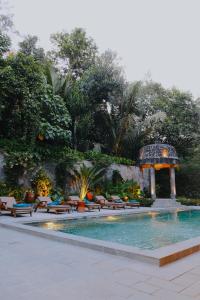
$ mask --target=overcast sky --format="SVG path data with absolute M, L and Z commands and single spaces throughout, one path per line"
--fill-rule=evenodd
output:
M 200 14 L 200 0 L 9 0 L 13 7 L 12 9 L 16 29 L 22 34 L 26 34 L 37 35 L 40 39 L 40 43 L 46 50 L 50 48 L 49 36 L 52 33 L 63 30 L 70 31 L 75 27 L 82 27 L 87 31 L 88 35 L 94 38 L 101 53 L 109 48 L 117 52 L 125 69 L 126 76 L 129 81 L 139 80 L 145 78 L 145 74 L 150 73 L 153 80 L 160 82 L 166 87 L 176 86 L 184 90 L 190 90 L 196 97 L 200 95 Z

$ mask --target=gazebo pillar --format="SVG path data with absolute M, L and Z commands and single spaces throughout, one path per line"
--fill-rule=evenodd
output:
M 152 199 L 154 199 L 155 201 L 156 197 L 156 193 L 155 178 L 155 170 L 152 166 L 150 169 L 150 173 L 151 181 L 150 179 L 151 183 L 151 195 Z
M 143 191 L 144 189 L 144 182 L 143 169 L 140 169 L 140 181 L 139 179 L 140 186 L 140 190 Z
M 170 169 L 170 181 L 171 193 L 171 197 L 172 199 L 176 199 L 176 190 L 175 175 L 175 169 L 176 168 L 172 167 Z

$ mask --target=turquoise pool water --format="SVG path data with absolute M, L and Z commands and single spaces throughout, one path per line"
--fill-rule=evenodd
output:
M 28 225 L 45 228 L 62 232 L 79 236 L 81 236 L 128 245 L 134 246 L 143 249 L 154 249 L 158 248 L 195 237 L 200 236 L 200 211 L 195 210 L 191 211 L 182 211 L 174 213 L 157 213 L 153 212 L 149 213 L 133 215 L 115 216 L 69 220 L 34 223 Z

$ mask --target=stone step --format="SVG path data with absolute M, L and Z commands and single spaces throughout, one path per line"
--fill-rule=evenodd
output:
M 155 208 L 179 208 L 184 207 L 181 204 L 174 199 L 156 199 L 153 204 L 152 207 Z

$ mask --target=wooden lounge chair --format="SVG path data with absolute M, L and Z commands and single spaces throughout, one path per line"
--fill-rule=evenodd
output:
M 78 205 L 78 203 L 80 200 L 80 198 L 78 196 L 74 195 L 73 196 L 69 196 L 67 202 L 72 208 L 72 209 L 76 210 L 74 209 L 77 209 Z
M 33 209 L 32 205 L 24 203 L 17 203 L 14 197 L 0 197 L 0 202 L 1 210 L 10 211 L 12 216 L 16 217 L 16 215 L 21 214 L 30 214 L 31 217 L 32 215 Z
M 37 204 L 35 208 L 35 211 L 37 211 L 38 207 L 46 208 L 48 213 L 49 212 L 53 211 L 57 214 L 59 212 L 66 212 L 70 213 L 71 209 L 70 205 L 62 205 L 57 201 L 55 201 L 53 202 L 50 197 L 45 197 L 39 196 L 37 199 Z
M 108 200 L 103 196 L 101 195 L 97 195 L 99 196 L 95 196 L 96 200 L 96 202 L 100 204 L 101 206 L 101 208 L 113 208 L 111 209 L 124 208 L 124 210 L 126 206 L 124 202 L 121 203 L 120 201 L 120 203 L 116 202 L 113 200 L 110 201 Z
M 133 208 L 135 207 L 138 208 L 140 207 L 140 203 L 136 200 L 132 199 L 134 200 L 129 200 L 126 202 L 126 206 Z
M 79 197 L 80 196 L 72 195 L 74 196 L 69 196 L 68 198 L 68 202 L 66 202 L 74 208 L 77 209 L 78 205 L 78 202 L 81 201 Z M 101 205 L 97 203 L 87 200 L 85 202 L 84 200 L 85 206 L 88 210 L 98 209 L 100 212 L 101 206 Z

